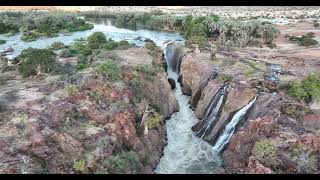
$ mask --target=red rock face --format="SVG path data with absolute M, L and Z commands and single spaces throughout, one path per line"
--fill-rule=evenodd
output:
M 72 110 L 72 104 L 65 101 L 63 101 L 57 100 L 59 101 L 49 102 L 46 106 L 46 113 L 48 114 L 49 118 L 50 124 L 57 125 L 63 121 L 67 113 L 70 113 Z
M 239 130 L 236 134 L 231 137 L 230 143 L 228 147 L 223 154 L 224 162 L 225 166 L 233 168 L 245 168 L 248 164 L 250 154 L 251 156 L 251 151 L 254 145 L 254 142 L 263 137 L 267 136 L 271 136 L 273 132 L 277 130 L 277 124 L 275 120 L 268 117 L 264 117 L 262 118 L 258 118 L 254 120 L 248 120 L 247 125 Z
M 316 130 L 320 129 L 320 115 L 314 114 L 309 114 L 302 116 L 302 118 L 300 120 L 303 126 L 309 129 L 313 129 Z
M 297 142 L 297 146 L 303 149 L 305 149 L 311 151 L 318 151 L 319 153 L 320 149 L 320 135 L 310 134 L 312 133 L 306 133 L 308 134 L 304 134 L 300 136 Z
M 249 165 L 248 163 L 249 172 L 247 173 L 252 174 L 270 174 L 274 172 L 269 168 L 266 167 L 259 163 L 259 161 L 258 161 L 253 157 L 249 157 Z

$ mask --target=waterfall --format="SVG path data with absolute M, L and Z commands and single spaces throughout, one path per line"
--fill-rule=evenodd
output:
M 198 120 L 195 116 L 194 112 L 189 108 L 189 97 L 182 94 L 181 84 L 177 82 L 178 78 L 177 72 L 173 72 L 173 68 L 168 67 L 168 77 L 173 78 L 176 82 L 176 87 L 173 91 L 180 107 L 179 112 L 175 112 L 170 119 L 165 122 L 167 133 L 167 144 L 164 149 L 164 155 L 162 156 L 158 165 L 154 171 L 156 173 L 164 174 L 173 173 L 206 173 L 206 174 L 214 172 L 217 167 L 220 166 L 221 162 L 220 158 L 215 153 L 212 149 L 211 145 L 207 143 L 195 136 L 191 128 Z M 170 56 L 173 55 L 169 53 L 165 53 L 165 57 L 168 62 L 175 60 L 170 58 L 177 58 L 177 56 Z M 163 49 L 166 50 L 166 45 L 165 43 Z M 178 57 L 181 59 L 181 56 Z M 178 61 L 180 60 L 174 59 Z
M 179 74 L 180 74 L 180 70 L 182 58 L 181 57 L 181 53 L 179 53 L 178 60 L 178 62 L 176 63 L 178 63 L 176 68 L 176 72 Z
M 210 132 L 210 130 L 213 127 L 214 123 L 219 116 L 219 115 L 221 112 L 223 105 L 225 101 L 228 89 L 228 85 L 226 83 L 217 93 L 212 99 L 208 108 L 206 109 L 205 116 L 202 120 L 192 127 L 192 131 L 194 131 L 198 137 L 200 137 L 203 139 L 208 132 Z
M 253 100 L 241 109 L 235 113 L 235 114 L 225 128 L 222 134 L 216 142 L 213 148 L 216 152 L 218 152 L 222 151 L 225 146 L 229 141 L 235 130 L 237 124 L 244 118 L 247 113 L 247 112 L 252 106 L 256 100 L 257 99 L 257 95 Z

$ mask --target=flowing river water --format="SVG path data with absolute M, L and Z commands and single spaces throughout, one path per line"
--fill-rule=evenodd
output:
M 154 173 L 165 174 L 176 174 L 209 173 L 213 173 L 216 167 L 220 166 L 220 159 L 213 149 L 211 145 L 194 135 L 191 129 L 191 127 L 199 121 L 195 116 L 194 112 L 189 108 L 190 104 L 189 103 L 190 98 L 182 94 L 181 85 L 177 81 L 178 75 L 169 68 L 168 69 L 168 77 L 173 78 L 176 82 L 176 88 L 174 91 L 175 96 L 179 104 L 180 110 L 172 115 L 170 119 L 166 121 L 167 137 L 167 145 L 164 149 L 164 154 L 159 163 Z
M 189 107 L 189 100 L 190 98 L 182 94 L 180 83 L 177 82 L 178 74 L 169 67 L 168 70 L 168 77 L 173 78 L 176 82 L 176 89 L 173 91 L 180 107 L 180 111 L 173 114 L 170 119 L 166 121 L 167 137 L 168 143 L 164 150 L 164 154 L 160 161 L 154 173 L 210 173 L 214 172 L 214 169 L 220 165 L 220 159 L 213 149 L 211 145 L 194 135 L 191 129 L 191 127 L 199 121 L 195 116 L 193 111 Z M 165 44 L 169 41 L 173 41 L 177 43 L 184 43 L 184 37 L 177 33 L 173 33 L 154 31 L 141 29 L 136 31 L 126 29 L 118 28 L 112 25 L 109 21 L 97 24 L 96 22 L 93 29 L 85 31 L 62 34 L 56 37 L 46 38 L 41 38 L 35 41 L 27 42 L 20 40 L 20 34 L 9 37 L 6 37 L 0 34 L 0 39 L 6 40 L 8 42 L 0 46 L 0 52 L 10 47 L 14 48 L 14 52 L 10 54 L 7 54 L 7 58 L 11 59 L 17 56 L 25 49 L 29 47 L 38 48 L 44 48 L 49 47 L 53 42 L 60 41 L 67 45 L 80 38 L 85 38 L 94 32 L 99 31 L 105 33 L 107 37 L 117 41 L 126 40 L 138 46 L 144 46 L 144 42 L 143 39 L 149 38 L 155 42 L 157 46 L 163 47 L 167 61 L 174 57 L 171 51 L 167 51 Z

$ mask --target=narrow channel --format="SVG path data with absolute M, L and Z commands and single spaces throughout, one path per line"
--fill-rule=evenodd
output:
M 216 168 L 220 166 L 221 162 L 220 158 L 215 152 L 210 144 L 195 136 L 191 129 L 191 127 L 199 121 L 196 117 L 193 111 L 188 107 L 190 106 L 189 101 L 190 97 L 183 95 L 180 83 L 178 83 L 178 74 L 174 71 L 172 67 L 168 66 L 168 78 L 173 78 L 176 83 L 176 87 L 174 91 L 175 96 L 179 104 L 180 110 L 172 115 L 170 119 L 166 121 L 167 137 L 167 145 L 164 149 L 164 154 L 159 163 L 154 173 L 163 174 L 183 174 L 206 173 L 213 173 Z M 168 64 L 174 57 L 171 51 L 167 50 L 167 48 L 164 48 L 165 52 L 166 52 L 165 57 Z

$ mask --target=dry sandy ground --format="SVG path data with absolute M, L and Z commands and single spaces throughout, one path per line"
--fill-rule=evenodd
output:
M 204 15 L 212 13 L 224 17 L 243 17 L 262 16 L 270 18 L 298 18 L 302 16 L 307 17 L 320 17 L 320 7 L 316 6 L 252 6 L 1 6 L 0 10 L 32 10 L 30 9 L 52 10 L 57 9 L 69 11 L 80 11 L 95 10 L 118 11 L 127 12 L 144 11 L 148 12 L 154 10 L 161 10 L 164 12 L 172 14 L 185 14 L 200 15 Z

